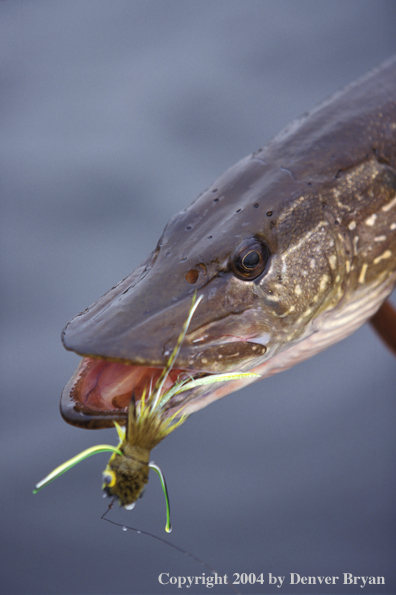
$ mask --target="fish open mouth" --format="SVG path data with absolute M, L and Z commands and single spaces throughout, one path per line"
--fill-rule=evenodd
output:
M 198 348 L 197 353 L 187 349 L 187 358 L 180 351 L 192 317 L 202 298 L 194 295 L 188 315 L 172 352 L 167 352 L 168 359 L 163 366 L 157 360 L 156 365 L 150 365 L 150 359 L 147 363 L 124 363 L 101 357 L 85 356 L 74 374 L 63 390 L 60 407 L 63 418 L 70 424 L 89 429 L 99 429 L 113 426 L 114 422 L 125 425 L 127 420 L 129 407 L 132 398 L 143 407 L 147 399 L 156 410 L 158 404 L 163 418 L 185 416 L 192 412 L 191 400 L 200 401 L 192 408 L 195 410 L 224 395 L 249 381 L 258 374 L 242 371 L 234 372 L 243 357 L 250 363 L 252 358 L 257 359 L 266 352 L 266 346 L 239 340 L 216 346 L 217 360 L 213 353 L 213 346 Z M 219 383 L 218 388 L 214 389 L 209 384 Z M 185 410 L 188 402 L 189 411 Z
M 136 401 L 140 400 L 145 389 L 149 394 L 156 384 L 162 372 L 163 368 L 118 363 L 90 357 L 84 357 L 73 376 L 63 390 L 60 407 L 63 418 L 70 424 L 91 429 L 113 427 L 115 421 L 122 424 L 126 422 L 129 403 L 133 394 Z M 176 368 L 169 371 L 162 388 L 161 394 L 165 393 L 177 382 L 186 378 L 193 378 L 207 376 L 201 372 L 192 372 Z

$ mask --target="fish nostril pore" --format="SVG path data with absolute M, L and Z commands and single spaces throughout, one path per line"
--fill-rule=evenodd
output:
M 197 280 L 199 276 L 199 271 L 195 269 L 191 269 L 186 273 L 185 278 L 188 283 L 192 284 L 196 283 Z

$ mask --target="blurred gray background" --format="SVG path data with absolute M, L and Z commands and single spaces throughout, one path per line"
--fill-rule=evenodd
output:
M 59 394 L 80 360 L 62 348 L 59 334 L 66 322 L 130 272 L 153 249 L 169 217 L 186 206 L 230 165 L 267 141 L 294 118 L 396 52 L 396 4 L 394 0 L 304 1 L 208 0 L 12 1 L 0 2 L 1 86 L 1 240 L 2 244 L 1 409 L 1 592 L 5 594 L 68 594 L 174 593 L 177 588 L 158 585 L 158 573 L 199 576 L 206 568 L 148 537 L 124 531 L 99 520 L 107 505 L 101 494 L 101 474 L 108 457 L 104 454 L 88 459 L 33 497 L 32 486 L 58 464 L 95 443 L 117 443 L 115 431 L 85 431 L 66 425 L 58 413 Z M 169 540 L 203 558 L 221 573 L 248 572 L 283 575 L 332 575 L 385 576 L 386 586 L 365 588 L 366 593 L 396 593 L 395 485 L 395 361 L 366 324 L 352 337 L 297 367 L 231 395 L 196 414 L 159 446 L 152 456 L 165 472 L 171 497 L 173 530 Z M 114 510 L 110 518 L 164 536 L 165 506 L 158 478 L 152 477 L 145 496 L 132 511 Z M 270 586 L 266 583 L 239 587 L 242 593 L 362 593 L 361 587 Z M 212 593 L 231 593 L 231 588 L 214 587 Z M 204 587 L 191 587 L 190 594 L 207 592 Z

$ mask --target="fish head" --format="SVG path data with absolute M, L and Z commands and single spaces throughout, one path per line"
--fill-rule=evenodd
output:
M 224 174 L 187 209 L 170 220 L 156 248 L 147 261 L 85 311 L 74 318 L 63 331 L 62 338 L 65 347 L 83 356 L 83 363 L 64 390 L 61 409 L 66 421 L 90 427 L 102 427 L 125 414 L 132 390 L 137 396 L 148 382 L 155 382 L 171 354 L 189 311 L 194 293 L 201 297 L 201 302 L 193 317 L 168 382 L 175 382 L 180 375 L 200 375 L 253 370 L 282 350 L 291 346 L 305 333 L 315 331 L 311 323 L 318 311 L 328 308 L 339 296 L 342 283 L 340 260 L 345 259 L 345 247 L 334 220 L 311 186 L 295 180 L 290 172 L 253 155 L 241 161 Z M 182 398 L 193 402 L 196 408 L 247 383 L 242 380 L 223 387 L 194 389 Z M 177 400 L 170 403 L 170 411 L 181 403 Z

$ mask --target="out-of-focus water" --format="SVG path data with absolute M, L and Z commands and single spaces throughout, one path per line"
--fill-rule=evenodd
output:
M 90 445 L 116 441 L 116 431 L 89 432 L 67 426 L 58 415 L 58 397 L 79 359 L 61 347 L 60 332 L 65 323 L 132 270 L 153 249 L 169 217 L 186 206 L 226 168 L 267 141 L 295 117 L 395 52 L 395 0 L 304 1 L 167 0 L 25 2 L 15 0 L 0 3 L 0 36 L 2 65 L 1 196 L 2 288 L 1 425 L 1 592 L 7 594 L 175 593 L 188 591 L 158 584 L 158 575 L 200 576 L 205 568 L 150 538 L 117 529 L 99 519 L 106 507 L 100 488 L 106 454 L 89 459 L 33 497 L 32 486 L 58 464 Z M 169 539 L 206 560 L 221 573 L 264 573 L 265 584 L 239 586 L 241 593 L 295 592 L 362 593 L 361 587 L 289 585 L 290 574 L 385 576 L 386 586 L 370 587 L 370 593 L 395 593 L 395 361 L 366 325 L 351 338 L 291 370 L 236 393 L 196 414 L 156 449 L 153 458 L 165 472 L 171 496 L 173 531 Z M 153 476 L 144 496 L 133 511 L 114 511 L 112 518 L 164 536 L 165 506 L 159 482 Z M 286 577 L 281 590 L 267 584 L 269 573 Z M 227 593 L 231 590 L 217 585 L 212 593 Z M 188 593 L 206 592 L 203 586 L 193 586 Z

